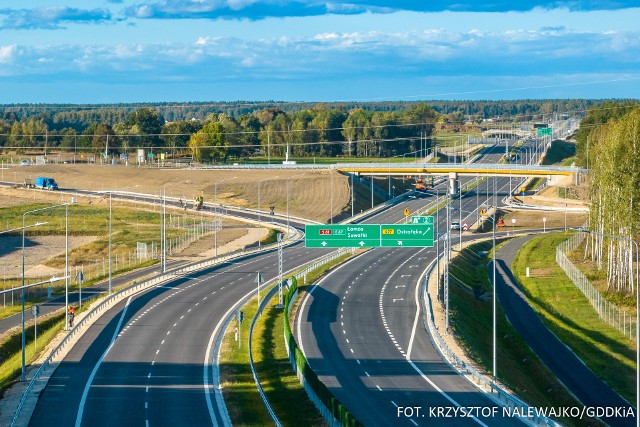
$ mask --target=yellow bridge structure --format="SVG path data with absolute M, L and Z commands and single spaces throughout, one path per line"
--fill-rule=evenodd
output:
M 395 164 L 373 163 L 361 164 L 354 163 L 350 164 L 338 164 L 334 166 L 335 170 L 344 173 L 349 173 L 357 175 L 374 175 L 389 176 L 424 175 L 467 176 L 476 176 L 480 175 L 520 177 L 539 177 L 568 176 L 588 172 L 587 169 L 575 167 L 505 164 L 484 164 L 480 163 L 466 164 L 437 164 L 419 163 Z

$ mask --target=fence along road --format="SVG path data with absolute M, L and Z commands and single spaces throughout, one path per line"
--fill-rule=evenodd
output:
M 602 408 L 631 408 L 631 405 L 592 372 L 571 350 L 546 328 L 537 315 L 528 303 L 526 297 L 516 284 L 516 280 L 510 268 L 517 252 L 522 245 L 536 236 L 532 235 L 508 241 L 497 253 L 497 273 L 496 277 L 498 296 L 509 321 L 543 362 L 569 390 L 572 394 L 586 406 Z M 606 417 L 602 420 L 610 425 L 623 426 L 632 426 L 636 425 L 635 417 Z

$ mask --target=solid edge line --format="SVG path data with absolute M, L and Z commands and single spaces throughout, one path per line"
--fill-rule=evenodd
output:
M 97 372 L 101 364 L 108 353 L 113 346 L 117 337 L 123 322 L 131 300 L 135 294 L 129 297 L 122 313 L 120 319 L 112 337 L 111 342 L 94 367 L 85 385 L 81 399 L 75 423 L 75 427 L 80 427 L 84 410 L 84 406 L 92 383 Z
M 420 316 L 420 300 L 419 293 L 421 286 L 422 280 L 425 276 L 427 272 L 438 259 L 437 259 L 428 264 L 419 277 L 416 284 L 415 292 L 416 312 L 415 316 L 412 330 L 405 359 L 410 360 L 410 355 L 411 353 Z

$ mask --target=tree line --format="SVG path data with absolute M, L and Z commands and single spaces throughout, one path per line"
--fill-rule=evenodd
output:
M 590 171 L 590 196 L 591 202 L 589 222 L 592 230 L 601 234 L 591 234 L 587 248 L 587 253 L 597 264 L 599 269 L 606 269 L 610 290 L 626 293 L 637 293 L 634 246 L 627 240 L 612 239 L 601 235 L 606 234 L 637 241 L 640 236 L 640 107 L 637 103 L 627 102 L 618 104 L 609 104 L 599 110 L 590 112 L 583 122 L 579 135 L 579 160 L 584 166 L 588 163 Z
M 45 150 L 54 148 L 84 152 L 128 153 L 134 148 L 145 148 L 170 154 L 189 151 L 196 160 L 208 162 L 231 157 L 236 159 L 256 154 L 283 157 L 286 153 L 298 157 L 323 156 L 344 156 L 387 157 L 415 151 L 420 143 L 418 135 L 430 136 L 439 116 L 429 105 L 415 102 L 400 112 L 369 111 L 359 108 L 350 110 L 321 107 L 288 113 L 276 108 L 266 108 L 234 118 L 224 113 L 211 113 L 203 120 L 189 120 L 167 121 L 156 109 L 145 107 L 124 114 L 120 111 L 90 111 L 91 116 L 97 120 L 84 127 L 72 124 L 75 111 L 66 111 L 53 117 L 40 114 L 21 119 L 7 114 L 0 121 L 0 147 L 24 151 L 35 148 Z M 61 129 L 56 123 L 65 123 Z
M 206 162 L 241 158 L 256 154 L 281 157 L 288 151 L 293 157 L 331 156 L 388 157 L 411 153 L 424 145 L 420 138 L 432 135 L 435 123 L 448 124 L 481 123 L 485 117 L 512 123 L 525 120 L 539 121 L 557 111 L 581 111 L 599 102 L 590 100 L 520 100 L 516 101 L 433 101 L 428 104 L 422 102 L 316 103 L 243 102 L 174 104 L 168 103 L 121 105 L 0 105 L 0 147 L 24 152 L 34 148 L 47 150 L 51 148 L 96 153 L 107 151 L 112 154 L 127 152 L 136 148 L 146 148 L 171 154 L 190 153 L 197 160 Z

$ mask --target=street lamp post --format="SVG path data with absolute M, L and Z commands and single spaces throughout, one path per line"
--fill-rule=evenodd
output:
M 232 180 L 238 178 L 236 177 L 224 179 L 219 181 L 214 184 L 214 205 L 215 213 L 214 218 L 215 216 L 214 235 L 214 252 L 215 250 L 214 256 L 216 257 L 218 256 L 217 245 L 218 222 L 218 213 L 217 190 L 217 185 L 223 182 Z
M 39 212 L 63 206 L 65 206 L 65 276 L 65 330 L 68 330 L 68 203 L 64 203 L 43 208 L 27 211 L 23 213 L 22 224 L 22 275 L 21 298 L 21 326 L 22 330 L 21 335 L 21 381 L 25 382 L 26 378 L 25 359 L 25 347 L 26 343 L 25 326 L 25 296 L 24 289 L 25 283 L 25 230 L 26 228 L 25 223 L 26 215 L 32 213 Z
M 260 249 L 261 245 L 260 231 L 261 229 L 261 213 L 260 209 L 261 203 L 261 195 L 260 186 L 262 182 L 272 179 L 275 179 L 279 177 L 277 176 L 270 178 L 266 178 L 258 181 L 258 246 Z
M 108 294 L 111 295 L 112 291 L 112 193 L 118 190 L 109 191 L 109 241 L 108 248 L 109 246 L 108 261 L 109 268 L 108 277 Z M 125 190 L 129 188 L 135 188 L 139 186 L 139 185 L 132 187 L 126 187 L 119 190 L 121 191 Z
M 619 236 L 608 234 L 598 232 L 582 228 L 572 228 L 570 229 L 590 234 L 595 234 L 604 237 L 630 242 L 635 246 L 636 268 L 636 348 L 636 409 L 637 412 L 640 407 L 640 330 L 638 327 L 640 324 L 640 293 L 638 286 L 640 277 L 639 270 L 640 266 L 639 261 L 639 251 L 638 242 L 631 238 L 627 238 Z M 640 416 L 636 411 L 636 425 L 640 427 Z
M 190 183 L 192 180 L 185 180 L 187 181 L 174 182 L 164 186 L 162 196 L 162 212 L 161 235 L 161 273 L 165 274 L 166 268 L 166 190 L 167 188 L 177 184 L 183 184 Z
M 290 192 L 290 182 L 291 178 L 295 178 L 296 177 L 305 175 L 303 172 L 302 174 L 298 174 L 291 176 L 287 178 L 287 237 L 289 237 L 290 216 L 289 212 Z M 353 215 L 353 207 L 352 209 L 352 217 Z

